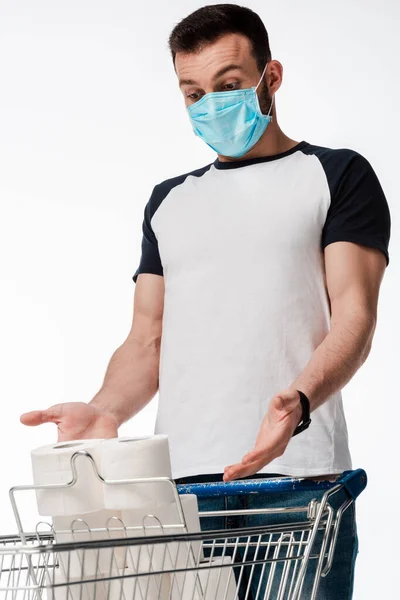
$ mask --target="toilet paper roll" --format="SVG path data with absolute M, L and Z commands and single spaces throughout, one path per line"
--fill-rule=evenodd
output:
M 54 572 L 49 570 L 46 574 L 45 584 L 47 600 L 108 600 L 107 591 L 104 581 L 92 582 L 81 582 L 81 578 L 71 578 L 67 579 L 65 574 L 59 568 Z M 109 600 L 113 600 L 110 595 Z
M 168 440 L 167 435 L 155 435 L 144 437 L 128 437 L 105 440 L 101 443 L 102 473 L 105 479 L 127 479 L 161 477 L 172 478 Z M 104 492 L 105 509 L 132 510 L 145 506 L 149 510 L 164 506 L 171 503 L 173 498 L 172 487 L 168 482 L 141 483 L 104 485 Z
M 162 570 L 172 563 L 170 559 L 167 562 L 168 552 L 167 544 L 152 544 L 146 539 L 148 536 L 161 535 L 165 533 L 158 519 L 161 517 L 165 522 L 165 515 L 170 515 L 166 509 L 162 510 L 158 509 L 157 514 L 159 518 L 155 518 L 150 512 L 148 515 L 144 509 L 138 509 L 134 511 L 122 511 L 122 519 L 126 528 L 126 537 L 140 538 L 144 538 L 142 544 L 130 545 L 125 547 L 125 566 L 135 573 L 145 573 Z
M 59 516 L 85 514 L 98 511 L 104 508 L 102 485 L 101 481 L 96 477 L 90 460 L 85 456 L 78 456 L 75 463 L 77 471 L 77 481 L 72 487 L 60 489 L 50 489 L 36 490 L 36 495 L 39 514 L 47 516 Z M 43 446 L 32 451 L 31 456 L 34 484 L 57 484 L 70 482 L 72 478 L 72 474 L 70 461 L 73 454 L 80 450 L 85 450 L 91 454 L 100 472 L 101 470 L 101 461 L 100 450 L 102 440 L 96 439 L 80 440 Z
M 203 558 L 202 543 L 201 541 L 190 541 L 172 542 L 168 543 L 168 557 L 172 564 L 172 568 L 184 568 L 188 566 L 197 566 Z M 186 524 L 186 528 L 167 528 L 163 530 L 166 535 L 201 532 L 197 496 L 193 494 L 184 494 L 179 496 Z M 180 523 L 179 514 L 175 504 L 172 508 L 173 515 L 169 522 L 173 523 Z
M 187 525 L 187 529 L 189 533 L 200 532 L 201 530 L 197 496 L 194 494 L 183 494 L 179 496 Z M 196 564 L 203 559 L 202 541 L 192 541 L 190 544 Z
M 209 569 L 202 567 L 197 571 L 189 571 L 185 573 L 175 573 L 171 575 L 171 583 L 170 600 L 237 600 L 236 585 L 235 577 L 233 568 L 226 566 L 221 566 L 232 564 L 232 560 L 230 556 L 213 558 L 208 564 L 213 567 Z M 214 568 L 219 564 L 222 568 Z
M 46 592 L 47 600 L 169 600 L 170 580 L 169 574 L 154 575 L 147 577 L 143 576 L 135 577 L 132 571 L 126 569 L 118 573 L 116 578 L 107 578 L 97 581 L 82 581 L 81 578 L 71 578 L 67 579 L 63 571 L 57 570 L 53 575 L 50 571 L 46 578 Z
M 168 504 L 127 511 L 121 511 L 122 519 L 127 528 L 127 537 L 171 535 L 196 532 L 200 532 L 200 523 L 197 498 L 195 494 L 179 495 L 179 498 L 186 523 L 186 528 L 178 526 L 182 523 L 177 504 L 173 502 Z M 180 568 L 190 566 L 195 567 L 203 557 L 201 541 L 183 541 L 149 545 L 147 541 L 144 541 L 142 548 L 151 558 L 148 568 L 155 570 Z M 127 566 L 136 571 L 139 546 L 130 548 Z
M 168 482 L 156 482 L 146 481 L 142 483 L 129 483 L 105 484 L 103 488 L 105 505 L 108 510 L 121 510 L 122 519 L 127 529 L 126 537 L 138 537 L 163 534 L 159 523 L 174 523 L 172 508 L 174 501 L 174 487 Z M 102 473 L 105 479 L 118 480 L 125 480 L 141 478 L 164 477 L 172 478 L 169 454 L 168 437 L 164 435 L 154 435 L 156 436 L 116 438 L 109 440 L 104 440 L 101 445 L 102 467 Z M 162 548 L 158 545 L 151 545 L 143 543 L 143 545 L 129 547 L 127 554 L 127 565 L 133 572 L 137 572 L 139 559 L 140 559 L 142 572 L 162 569 L 164 560 Z M 155 530 L 151 528 L 152 524 L 156 526 Z
M 109 590 L 108 600 L 169 600 L 170 578 L 169 574 L 161 574 L 155 575 L 134 577 L 135 573 L 128 569 L 123 570 L 123 577 L 105 582 L 106 593 Z
M 84 515 L 64 516 L 53 517 L 53 527 L 54 535 L 56 543 L 65 543 L 109 539 L 116 539 L 125 537 L 121 513 L 109 510 L 104 510 Z M 116 570 L 125 567 L 124 560 L 124 548 L 117 546 L 111 548 L 77 549 L 67 553 L 60 552 L 60 560 L 65 573 L 69 573 L 71 577 L 102 575 L 112 573 Z

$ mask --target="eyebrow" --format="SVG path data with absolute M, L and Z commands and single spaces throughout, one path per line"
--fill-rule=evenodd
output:
M 241 65 L 235 64 L 232 63 L 222 68 L 213 76 L 212 80 L 214 81 L 219 78 L 227 72 L 234 69 L 243 71 L 243 67 Z M 180 80 L 179 81 L 179 88 L 183 85 L 197 85 L 195 81 L 190 79 L 182 79 Z

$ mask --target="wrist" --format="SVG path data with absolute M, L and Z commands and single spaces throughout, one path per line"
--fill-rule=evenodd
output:
M 300 424 L 302 420 L 303 416 L 303 410 L 301 402 L 299 396 L 299 400 L 297 405 L 295 409 L 296 419 L 296 426 Z
M 114 393 L 110 390 L 103 387 L 99 391 L 89 403 L 92 406 L 101 412 L 105 415 L 113 417 L 116 420 L 118 427 L 124 422 L 124 420 L 118 410 L 118 407 L 122 400 Z
M 292 437 L 300 433 L 308 428 L 311 422 L 310 413 L 310 403 L 308 398 L 305 393 L 299 390 L 296 390 L 299 396 L 300 410 L 300 420 L 293 433 Z M 297 411 L 299 411 L 299 406 L 296 406 Z

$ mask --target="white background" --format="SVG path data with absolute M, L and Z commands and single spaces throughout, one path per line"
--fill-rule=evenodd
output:
M 19 423 L 19 413 L 65 401 L 89 401 L 100 387 L 111 353 L 124 341 L 131 323 L 134 284 L 131 278 L 139 261 L 143 208 L 155 183 L 206 164 L 215 158 L 214 153 L 192 134 L 167 48 L 167 38 L 174 24 L 202 4 L 188 0 L 142 3 L 125 0 L 0 1 L 0 231 L 1 279 L 0 342 L 2 418 L 1 422 L 0 533 L 16 531 L 8 499 L 9 486 L 31 482 L 29 450 L 56 439 L 53 425 L 28 430 Z M 366 156 L 374 166 L 386 193 L 392 213 L 391 263 L 382 286 L 378 326 L 370 358 L 344 391 L 354 466 L 366 468 L 370 484 L 358 502 L 360 548 L 355 583 L 355 600 L 392 598 L 397 587 L 397 542 L 400 530 L 396 506 L 400 491 L 399 469 L 398 322 L 399 239 L 397 222 L 399 193 L 398 156 L 400 86 L 398 76 L 400 5 L 394 0 L 321 2 L 316 0 L 270 2 L 249 0 L 246 4 L 258 12 L 269 30 L 272 54 L 284 64 L 284 82 L 276 100 L 282 130 L 295 139 L 333 147 L 352 147 Z M 152 433 L 157 400 L 121 430 L 125 433 Z

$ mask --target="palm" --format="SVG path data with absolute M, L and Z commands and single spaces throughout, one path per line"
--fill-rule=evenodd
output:
M 21 416 L 21 422 L 26 425 L 38 425 L 47 422 L 52 422 L 57 425 L 59 442 L 79 439 L 100 438 L 109 438 L 117 436 L 118 426 L 116 419 L 113 415 L 104 412 L 92 405 L 81 402 L 72 402 L 55 405 L 44 411 L 32 411 Z
M 262 421 L 253 450 L 249 452 L 243 457 L 242 462 L 232 465 L 226 467 L 224 473 L 224 481 L 228 481 L 256 473 L 264 466 L 276 458 L 283 454 L 301 417 L 301 407 L 299 397 L 297 392 L 292 390 L 286 390 L 272 398 L 267 412 Z
M 283 412 L 279 403 L 279 397 L 274 397 L 271 402 L 269 409 L 264 418 L 257 436 L 255 447 L 256 450 L 261 449 L 268 445 L 271 449 L 274 448 L 277 455 L 284 450 L 292 435 L 294 429 L 299 421 L 297 413 L 294 409 L 289 412 Z

